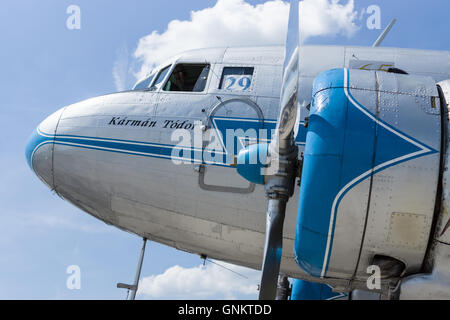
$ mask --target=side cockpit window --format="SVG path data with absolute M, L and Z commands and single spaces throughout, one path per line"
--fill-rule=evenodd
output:
M 165 86 L 163 91 L 170 91 L 193 92 L 203 92 L 205 89 L 207 81 L 210 68 L 210 64 L 178 64 L 174 69 Z
M 251 90 L 253 78 L 254 71 L 254 67 L 224 67 L 219 87 L 219 89 L 230 91 L 238 91 L 242 92 Z

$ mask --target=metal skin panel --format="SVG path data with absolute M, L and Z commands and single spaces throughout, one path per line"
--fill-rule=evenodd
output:
M 374 175 L 372 183 L 372 192 L 366 234 L 356 277 L 362 278 L 367 277 L 366 269 L 372 263 L 373 254 L 380 254 L 396 258 L 406 264 L 405 274 L 417 273 L 421 268 L 427 247 L 434 211 L 439 173 L 441 145 L 441 121 L 439 99 L 435 100 L 436 106 L 431 108 L 431 97 L 438 97 L 436 85 L 433 79 L 403 75 L 390 74 L 378 72 L 377 76 L 379 87 L 382 91 L 379 96 L 379 119 L 396 129 L 414 142 L 419 142 L 427 146 L 426 156 L 420 156 L 398 164 Z
M 446 147 L 445 162 L 443 176 L 443 185 L 442 204 L 440 216 L 437 226 L 435 235 L 435 239 L 450 246 L 450 176 L 450 172 L 449 168 L 450 162 L 450 154 L 449 150 L 450 142 L 450 120 L 449 106 L 450 100 L 450 80 L 448 80 L 438 83 L 438 84 L 444 97 L 443 98 L 444 109 L 447 113 L 447 115 L 444 119 L 447 130 L 446 133 Z
M 218 47 L 214 48 L 196 49 L 183 52 L 167 60 L 166 63 L 162 63 L 162 66 L 166 65 L 172 61 L 182 61 L 188 63 L 196 63 L 208 61 L 210 63 L 221 63 L 223 59 L 224 55 L 228 48 Z M 201 57 L 204 59 L 199 59 Z
M 346 66 L 344 57 L 345 55 L 345 47 L 339 46 L 326 46 L 326 48 L 322 47 L 322 50 L 318 49 L 320 47 L 314 46 L 310 46 L 302 45 L 300 48 L 300 52 L 299 54 L 301 58 L 299 62 L 300 72 L 300 76 L 306 77 L 310 77 L 314 78 L 321 73 L 327 70 L 335 68 L 342 68 Z M 320 63 L 316 62 L 320 61 Z
M 380 72 L 339 69 L 335 69 L 318 75 L 315 82 L 304 157 L 295 250 L 297 263 L 306 271 L 312 275 L 323 278 L 328 277 L 362 281 L 368 278 L 366 271 L 375 254 L 394 257 L 406 264 L 406 274 L 418 271 L 423 262 L 433 218 L 440 163 L 440 113 L 435 111 L 429 112 L 428 108 L 440 110 L 440 105 L 432 105 L 432 97 L 437 97 L 436 85 L 433 79 L 406 75 L 378 74 Z M 384 94 L 396 95 L 398 104 L 391 104 L 396 99 L 385 99 Z M 432 141 L 431 146 L 422 142 Z M 325 185 L 316 181 L 326 181 Z M 391 79 L 384 82 L 383 77 Z M 427 100 L 430 106 L 424 105 Z
M 273 93 L 279 91 L 280 85 L 274 78 L 275 67 L 279 68 L 276 77 L 281 81 L 283 55 L 281 47 L 273 47 L 259 66 L 255 83 L 257 94 L 225 93 L 217 88 L 222 68 L 228 64 L 222 64 L 225 47 L 209 50 L 195 50 L 168 60 L 162 67 L 174 61 L 211 62 L 210 80 L 206 95 L 183 95 L 160 98 L 161 91 L 132 91 L 102 96 L 77 103 L 59 111 L 63 115 L 53 128 L 57 130 L 57 137 L 38 137 L 49 142 L 54 148 L 41 149 L 35 140 L 30 141 L 29 150 L 46 153 L 46 157 L 34 158 L 31 162 L 39 177 L 48 176 L 41 167 L 53 168 L 52 178 L 57 193 L 64 198 L 88 213 L 123 230 L 184 250 L 241 265 L 259 269 L 263 251 L 266 202 L 262 186 L 257 186 L 253 193 L 244 195 L 202 190 L 198 183 L 198 173 L 193 164 L 183 165 L 174 165 L 169 158 L 173 143 L 167 140 L 170 136 L 160 121 L 177 118 L 189 121 L 199 118 L 205 120 L 208 108 L 213 107 L 217 94 L 224 99 L 235 97 L 251 97 L 261 107 L 265 119 L 274 122 L 278 113 L 278 105 L 271 102 L 279 100 Z M 288 203 L 284 227 L 283 252 L 281 271 L 289 276 L 322 282 L 335 286 L 344 286 L 347 282 L 340 279 L 316 279 L 299 268 L 294 259 L 294 241 L 299 188 L 295 187 L 294 198 Z M 300 76 L 301 94 L 310 90 L 314 78 L 320 72 L 333 67 L 342 67 L 343 58 L 323 59 L 315 58 L 332 49 L 327 47 L 306 47 L 307 53 L 303 58 L 311 68 L 307 76 Z M 260 48 L 239 48 L 233 58 L 233 64 L 252 66 L 256 62 L 253 58 Z M 158 125 L 145 127 L 128 125 L 117 125 L 124 118 L 137 121 L 156 121 Z M 234 168 L 223 167 L 213 174 L 218 181 L 222 175 L 224 182 L 230 174 L 238 175 Z M 250 108 L 244 107 L 239 116 L 243 118 L 255 118 L 255 112 Z M 438 65 L 449 56 L 442 53 L 432 61 Z M 375 49 L 364 59 L 377 59 L 379 49 Z M 365 288 L 365 281 L 356 280 L 353 286 Z M 423 66 L 418 72 L 425 72 L 435 67 Z M 114 116 L 121 118 L 116 124 L 109 124 Z M 211 173 L 216 166 L 208 164 L 205 169 Z M 334 47 L 336 51 L 343 52 L 343 47 Z M 63 133 L 80 137 L 63 137 Z M 304 100 L 306 109 L 308 98 L 305 93 Z
M 48 187 L 53 190 L 53 166 L 52 164 L 53 144 L 47 144 L 40 147 L 33 155 L 33 165 L 32 170 L 36 172 L 41 181 Z
M 283 47 L 263 46 L 258 47 L 231 47 L 226 49 L 222 62 L 225 64 L 235 63 L 239 63 L 261 65 L 275 65 L 282 66 L 284 61 L 283 56 Z
M 390 67 L 399 68 L 411 74 L 426 76 L 432 76 L 436 82 L 447 79 L 450 72 L 450 53 L 445 51 L 434 51 L 410 49 L 378 47 L 376 48 L 361 47 L 345 47 L 345 67 L 352 67 L 352 61 L 365 61 L 359 68 L 363 68 L 369 70 L 386 70 Z
M 255 69 L 254 76 L 258 77 L 258 74 L 266 75 L 271 74 L 271 77 L 265 77 L 259 81 L 257 80 L 257 84 L 255 83 L 253 87 L 253 91 L 255 95 L 262 98 L 266 97 L 279 99 L 279 95 L 281 90 L 281 87 L 282 71 L 279 65 L 258 65 Z M 277 104 L 273 104 L 272 106 L 272 107 Z
M 398 67 L 408 71 L 409 73 L 414 74 L 433 77 L 436 82 L 448 79 L 448 74 L 450 71 L 450 52 L 442 51 L 415 50 L 401 49 L 396 49 L 396 60 Z
M 449 197 L 449 190 L 448 186 L 449 178 L 449 169 L 448 165 L 449 161 L 449 142 L 448 100 L 450 102 L 450 80 L 446 80 L 438 83 L 442 95 L 443 111 L 447 114 L 442 117 L 442 122 L 445 129 L 444 136 L 446 140 L 443 144 L 445 151 L 443 157 L 442 188 L 442 193 L 438 195 L 442 201 L 437 208 L 440 209 L 439 215 L 436 220 L 436 227 L 433 234 L 430 247 L 424 267 L 422 271 L 427 273 L 412 275 L 402 280 L 400 284 L 400 299 L 450 299 L 450 292 L 448 288 L 450 285 L 450 233 L 449 229 L 450 223 L 448 211 Z
M 433 269 L 431 273 L 427 274 L 421 274 L 409 276 L 402 280 L 400 290 L 400 294 L 399 298 L 402 300 L 450 300 L 450 293 L 449 289 L 450 283 L 450 245 L 436 241 L 433 249 L 435 257 L 433 263 Z

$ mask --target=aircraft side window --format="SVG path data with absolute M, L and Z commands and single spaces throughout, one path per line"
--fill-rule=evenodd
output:
M 224 67 L 219 87 L 219 89 L 230 91 L 241 91 L 241 92 L 250 90 L 253 78 L 254 68 L 252 67 Z
M 169 78 L 164 88 L 164 91 L 170 91 L 193 92 L 201 92 L 205 90 L 207 80 L 209 72 L 210 66 L 209 64 L 178 64 Z
M 143 90 L 148 89 L 155 75 L 154 73 L 142 80 L 137 83 L 132 90 Z
M 170 69 L 171 65 L 169 65 L 161 70 L 158 75 L 153 84 L 150 88 L 150 90 L 154 90 L 158 89 L 165 78 L 167 74 Z

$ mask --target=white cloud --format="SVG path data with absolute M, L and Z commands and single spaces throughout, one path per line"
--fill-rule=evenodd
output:
M 279 0 L 268 1 L 262 4 L 253 6 L 242 0 L 218 0 L 214 7 L 191 12 L 190 19 L 185 21 L 173 20 L 168 24 L 167 30 L 161 33 L 154 31 L 150 34 L 140 39 L 134 55 L 142 64 L 140 71 L 136 73 L 137 79 L 145 76 L 150 70 L 163 61 L 180 52 L 192 49 L 219 46 L 244 46 L 284 44 L 288 19 L 289 4 Z M 300 3 L 302 40 L 312 36 L 326 35 L 330 36 L 339 35 L 352 36 L 357 29 L 355 23 L 358 14 L 354 8 L 354 0 L 349 0 L 343 5 L 340 0 L 305 0 Z
M 125 46 L 118 50 L 117 55 L 116 61 L 114 63 L 113 69 L 113 73 L 114 83 L 117 91 L 124 91 L 127 87 L 127 77 L 129 72 L 128 68 L 129 64 L 128 58 L 129 56 L 127 48 Z
M 339 34 L 350 37 L 356 32 L 358 28 L 355 23 L 359 14 L 354 7 L 354 0 L 350 0 L 345 4 L 341 4 L 341 0 L 305 0 L 300 3 L 300 26 L 302 34 L 305 39 L 314 36 L 335 36 Z
M 91 220 L 91 218 L 85 219 L 83 216 L 83 219 L 78 219 L 76 217 L 69 215 L 63 215 L 42 214 L 38 215 L 35 215 L 27 220 L 27 225 L 37 227 L 41 229 L 62 229 L 93 234 L 100 234 L 113 233 L 117 231 L 117 229 L 97 220 Z
M 231 270 L 227 270 L 213 263 L 209 263 L 204 267 L 201 265 L 191 268 L 185 268 L 178 265 L 171 267 L 161 274 L 142 278 L 139 284 L 138 295 L 155 299 L 234 299 L 238 298 L 253 299 L 257 299 L 257 286 L 260 280 L 260 272 L 258 271 L 222 262 L 215 262 Z M 235 273 L 243 275 L 241 276 Z

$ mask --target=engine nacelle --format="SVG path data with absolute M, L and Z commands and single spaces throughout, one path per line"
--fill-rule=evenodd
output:
M 303 163 L 299 201 L 295 248 L 296 261 L 306 272 L 316 277 L 365 281 L 371 274 L 370 265 L 380 266 L 382 280 L 420 272 L 426 253 L 436 209 L 436 202 L 441 162 L 442 134 L 441 104 L 436 84 L 433 78 L 374 71 L 334 69 L 317 76 L 314 85 Z

